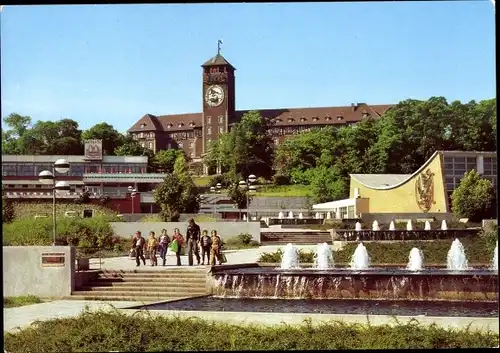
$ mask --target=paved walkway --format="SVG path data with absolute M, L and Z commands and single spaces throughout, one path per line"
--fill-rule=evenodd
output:
M 63 318 L 78 316 L 87 305 L 91 311 L 92 310 L 120 308 L 126 308 L 142 304 L 139 302 L 115 301 L 108 302 L 92 301 L 60 300 L 49 302 L 13 308 L 4 308 L 4 332 L 13 332 L 20 328 L 26 327 L 38 320 L 43 321 L 58 318 Z
M 175 256 L 168 256 L 167 259 L 166 267 L 161 266 L 161 259 L 158 256 L 158 259 L 160 266 L 150 266 L 150 261 L 146 258 L 146 266 L 136 267 L 135 258 L 126 257 L 103 258 L 103 259 L 94 258 L 90 259 L 90 269 L 94 270 L 99 269 L 129 270 L 144 269 L 156 271 L 162 271 L 170 269 L 177 268 Z M 285 247 L 281 245 L 272 245 L 270 246 L 262 246 L 254 249 L 234 250 L 223 251 L 227 259 L 227 264 L 239 264 L 256 263 L 262 253 L 270 253 L 275 252 L 279 249 Z M 297 245 L 297 248 L 306 251 L 316 251 L 316 245 Z M 187 256 L 181 256 L 181 261 L 182 267 L 187 267 L 188 263 L 188 259 Z M 334 243 L 334 250 L 338 250 L 341 246 L 340 241 L 335 245 Z M 204 266 L 192 266 L 195 268 L 201 268 Z

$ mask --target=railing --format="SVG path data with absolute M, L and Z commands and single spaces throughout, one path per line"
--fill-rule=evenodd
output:
M 76 269 L 77 272 L 88 270 L 90 269 L 90 259 L 99 259 L 99 269 L 102 269 L 103 259 L 108 258 L 113 256 L 106 256 L 106 253 L 113 253 L 116 257 L 129 255 L 128 250 L 124 250 L 119 252 L 114 252 L 111 249 L 102 247 L 76 247 L 76 258 L 75 256 L 77 266 Z
M 358 231 L 354 230 L 333 230 L 335 240 L 348 241 L 399 240 L 428 240 L 449 239 L 478 236 L 480 229 L 468 229 L 459 229 L 437 230 L 393 230 L 395 231 L 387 230 L 374 231 L 372 230 L 362 230 Z

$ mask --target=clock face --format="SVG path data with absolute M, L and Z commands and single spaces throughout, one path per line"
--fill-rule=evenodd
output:
M 208 105 L 212 107 L 216 107 L 222 104 L 224 100 L 224 91 L 222 87 L 218 85 L 212 85 L 207 88 L 205 95 L 205 100 Z

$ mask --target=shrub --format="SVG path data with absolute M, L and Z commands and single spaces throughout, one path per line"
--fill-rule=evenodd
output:
M 339 321 L 332 321 L 314 325 L 309 320 L 300 325 L 278 325 L 272 326 L 238 325 L 206 321 L 195 317 L 188 318 L 153 316 L 143 311 L 132 316 L 116 311 L 106 311 L 91 312 L 87 309 L 76 318 L 60 318 L 37 323 L 16 333 L 6 333 L 4 339 L 5 350 L 9 352 L 73 352 L 77 351 L 90 352 L 106 352 L 115 351 L 128 352 L 165 351 L 193 351 L 282 350 L 385 349 L 404 348 L 408 349 L 429 348 L 475 348 L 494 347 L 498 345 L 498 334 L 467 329 L 447 329 L 436 325 L 424 326 L 413 320 L 407 323 L 393 323 L 389 325 L 350 324 Z
M 110 248 L 113 246 L 112 240 L 114 235 L 110 223 L 111 219 L 108 217 L 92 218 L 63 218 L 57 220 L 57 237 L 56 241 L 77 246 L 81 248 L 97 247 Z M 16 220 L 11 223 L 4 226 L 3 231 L 3 245 L 21 246 L 50 245 L 53 241 L 53 233 L 52 218 L 46 218 L 36 219 L 30 218 Z
M 276 251 L 277 252 L 269 253 L 262 253 L 259 258 L 258 262 L 271 263 L 281 263 L 283 254 L 283 250 L 281 248 Z M 312 251 L 305 251 L 299 248 L 298 252 L 299 258 L 299 262 L 302 263 L 313 263 L 314 261 L 314 257 L 315 253 Z
M 368 242 L 364 243 L 373 264 L 404 264 L 408 262 L 411 249 L 415 247 L 421 249 L 424 255 L 424 264 L 446 264 L 447 254 L 451 246 L 452 240 L 437 240 L 433 241 L 403 241 L 390 243 L 384 242 Z M 464 246 L 469 263 L 474 263 L 489 264 L 493 256 L 493 252 L 498 238 L 498 233 L 493 232 L 482 237 L 472 238 L 464 238 L 461 241 Z M 337 264 L 341 263 L 345 264 L 350 263 L 353 254 L 358 244 L 357 242 L 351 242 L 346 244 L 343 248 L 334 253 L 334 260 Z M 283 252 L 280 248 L 277 252 L 261 254 L 258 262 L 277 263 L 281 262 Z M 314 252 L 305 252 L 299 249 L 299 261 L 302 263 L 312 263 L 314 260 Z
M 138 220 L 140 221 L 138 222 L 162 222 L 162 221 L 159 215 L 155 214 L 151 214 L 149 215 L 144 216 Z
M 8 308 L 24 306 L 33 304 L 42 303 L 43 301 L 38 297 L 31 295 L 26 296 L 8 297 L 7 297 L 3 299 L 3 303 L 5 308 Z
M 251 235 L 246 233 L 242 233 L 238 235 L 237 236 L 228 238 L 226 241 L 223 241 L 223 250 L 242 249 L 252 248 L 260 246 L 258 242 L 253 240 L 252 239 Z
M 250 234 L 246 233 L 242 233 L 237 236 L 241 243 L 245 244 L 249 244 L 252 240 L 252 236 Z
M 57 217 L 66 218 L 64 214 L 68 211 L 75 211 L 80 217 L 85 209 L 92 209 L 94 212 L 94 217 L 99 217 L 103 216 L 110 217 L 114 217 L 118 222 L 117 212 L 99 205 L 91 204 L 60 203 L 59 200 L 56 207 Z M 13 202 L 14 217 L 15 219 L 26 218 L 32 218 L 38 214 L 47 214 L 50 218 L 52 214 L 52 202 L 44 202 L 30 201 L 29 203 L 23 202 Z

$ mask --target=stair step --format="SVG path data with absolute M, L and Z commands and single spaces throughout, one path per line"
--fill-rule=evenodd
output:
M 113 293 L 108 293 L 111 295 L 103 296 L 95 296 L 81 295 L 77 294 L 65 297 L 62 299 L 69 300 L 84 300 L 107 301 L 134 301 L 148 303 L 152 303 L 157 302 L 163 300 L 167 301 L 184 299 L 187 297 L 177 297 L 161 298 L 145 297 L 137 296 L 133 297 L 119 296 L 113 296 Z
M 154 279 L 158 280 L 164 278 L 190 279 L 197 279 L 206 278 L 207 274 L 205 273 L 201 274 L 201 273 L 195 274 L 191 273 L 185 274 L 175 273 L 149 273 L 145 274 L 141 273 L 111 273 L 101 273 L 97 276 L 100 278 L 135 278 Z
M 141 286 L 154 287 L 173 286 L 190 287 L 203 286 L 207 283 L 205 278 L 203 279 L 192 279 L 181 281 L 183 280 L 169 280 L 153 281 L 155 280 L 144 281 L 137 279 L 130 280 L 126 279 L 98 279 L 90 281 L 87 285 L 92 286 L 114 286 L 118 287 L 127 286 L 137 286 L 138 281 L 143 285 Z
M 165 291 L 160 292 L 156 291 L 155 292 L 137 291 L 105 291 L 107 290 L 99 291 L 88 290 L 86 291 L 79 291 L 81 290 L 72 292 L 72 295 L 87 296 L 102 296 L 125 297 L 131 298 L 136 297 L 149 297 L 154 299 L 157 298 L 184 297 L 200 296 L 208 293 L 205 291 L 197 290 L 183 291 Z
M 143 293 L 144 292 L 160 294 L 166 293 L 168 294 L 181 292 L 184 293 L 200 293 L 202 294 L 207 292 L 205 286 L 191 287 L 188 288 L 184 287 L 156 287 L 142 286 L 138 288 L 137 286 L 122 286 L 118 287 L 114 286 L 90 286 L 86 285 L 77 290 L 80 292 L 111 292 L 109 291 L 118 292 L 122 292 L 126 293 L 137 292 Z

